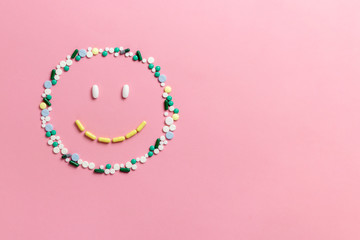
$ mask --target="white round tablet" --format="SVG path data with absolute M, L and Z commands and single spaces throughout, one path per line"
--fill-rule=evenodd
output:
M 44 93 L 45 91 L 45 95 L 46 93 L 47 95 L 51 94 L 51 89 L 45 89 Z
M 55 80 L 59 80 L 60 76 L 59 78 L 59 75 L 55 75 L 54 78 Z
M 172 124 L 173 125 L 170 125 L 169 129 L 170 127 L 170 131 L 175 131 L 176 129 L 176 125 Z
M 48 145 L 52 145 L 53 144 L 53 140 L 48 140 Z
M 134 170 L 138 169 L 137 168 L 137 165 L 132 165 L 131 169 Z
M 61 69 L 57 69 L 56 72 L 57 75 L 61 75 L 62 74 L 62 70 Z
M 117 163 L 115 164 L 114 165 L 114 170 L 116 170 L 116 171 L 120 169 L 120 165 Z
M 66 63 L 69 67 L 70 66 L 72 65 L 73 61 L 69 59 L 66 61 Z
M 174 111 L 174 106 L 170 106 L 169 109 L 169 111 Z
M 158 149 L 161 151 L 165 148 L 164 147 L 163 145 L 159 145 Z
M 42 97 L 45 98 L 46 96 L 45 92 L 44 94 L 43 92 Z
M 109 48 L 109 53 L 114 53 L 114 48 Z
M 90 164 L 86 161 L 85 160 L 82 164 L 83 169 L 84 168 L 87 168 L 89 165 Z
M 56 154 L 60 152 L 60 149 L 58 147 L 54 147 L 53 150 L 54 154 L 55 152 Z
M 104 169 L 104 165 L 100 165 L 99 169 L 100 167 L 100 169 Z
M 127 162 L 126 164 L 126 168 L 131 168 L 132 165 L 131 162 Z
M 80 159 L 76 162 L 81 165 L 83 162 L 83 161 L 84 160 Z
M 143 155 L 140 159 L 141 164 L 142 163 L 145 163 L 146 161 L 146 159 Z
M 105 169 L 104 173 L 107 175 L 110 173 L 110 169 Z
M 60 67 L 62 67 L 62 68 L 66 66 L 66 62 L 65 61 L 61 61 L 60 63 Z
M 54 136 L 55 135 L 51 136 L 51 140 L 55 140 L 57 138 Z
M 91 170 L 95 168 L 95 164 L 92 162 L 90 163 L 89 164 L 89 169 L 91 169 Z
M 160 86 L 163 87 L 165 86 L 165 83 L 160 83 Z
M 161 136 L 160 139 L 162 141 L 166 140 L 165 139 L 165 136 Z
M 93 53 L 91 51 L 87 52 L 87 56 L 86 54 L 87 58 L 89 58 L 93 57 Z
M 169 125 L 173 124 L 173 118 L 171 117 L 167 117 L 165 120 L 165 122 L 168 126 Z
M 154 62 L 154 58 L 153 57 L 149 57 L 148 59 L 148 63 L 150 63 L 150 64 Z
M 63 148 L 61 151 L 62 154 L 67 154 L 68 153 L 68 149 L 67 148 Z
M 159 153 L 159 149 L 155 149 L 154 152 L 154 154 L 158 154 Z
M 63 144 L 59 144 L 58 148 L 59 146 L 59 149 L 63 149 L 64 147 L 64 145 Z
M 110 174 L 115 174 L 115 169 L 110 169 Z
M 165 92 L 162 94 L 163 98 L 166 98 L 168 95 L 169 94 Z

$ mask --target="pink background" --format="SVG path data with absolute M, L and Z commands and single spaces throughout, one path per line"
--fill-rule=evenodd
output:
M 285 1 L 276 0 L 160 1 L 55 1 L 2 1 L 0 5 L 1 55 L 1 119 L 0 230 L 2 239 L 150 239 L 158 240 L 211 239 L 264 239 L 269 240 L 328 239 L 360 239 L 360 82 L 360 2 L 355 0 Z M 174 138 L 163 152 L 128 175 L 118 173 L 113 176 L 93 175 L 91 171 L 69 167 L 50 151 L 40 125 L 39 105 L 43 82 L 48 79 L 50 70 L 76 48 L 123 46 L 141 50 L 145 57 L 154 56 L 172 87 L 175 104 L 180 108 L 181 115 Z M 79 152 L 82 159 L 101 164 L 123 162 L 144 152 L 159 134 L 162 125 L 161 90 L 145 66 L 127 59 L 110 56 L 106 58 L 97 57 L 74 64 L 54 89 L 52 122 L 69 150 Z M 143 132 L 127 142 L 116 145 L 103 145 L 89 141 L 74 128 L 75 119 L 81 119 L 87 128 L 97 134 L 114 136 L 128 131 L 144 120 L 149 122 Z M 92 83 L 100 86 L 100 98 L 94 101 L 89 97 Z M 120 97 L 121 86 L 130 84 L 130 97 L 124 102 Z

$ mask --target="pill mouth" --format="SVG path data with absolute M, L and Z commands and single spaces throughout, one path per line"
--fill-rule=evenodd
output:
M 141 122 L 136 129 L 134 129 L 129 132 L 125 135 L 120 136 L 111 138 L 107 137 L 98 137 L 94 134 L 89 131 L 85 131 L 84 125 L 78 120 L 76 120 L 75 123 L 80 132 L 85 132 L 84 135 L 86 137 L 92 140 L 93 141 L 97 140 L 97 142 L 102 143 L 106 143 L 104 144 L 111 143 L 111 142 L 114 143 L 122 142 L 138 134 L 146 125 L 147 124 L 146 121 Z

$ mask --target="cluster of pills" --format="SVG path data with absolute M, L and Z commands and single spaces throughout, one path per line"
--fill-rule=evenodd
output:
M 93 170 L 94 173 L 115 174 L 116 171 L 126 173 L 137 169 L 137 163 L 144 163 L 155 154 L 156 155 L 163 150 L 165 145 L 174 137 L 174 132 L 176 129 L 174 122 L 179 119 L 179 109 L 175 108 L 173 100 L 170 94 L 172 90 L 170 86 L 165 86 L 166 78 L 165 74 L 160 74 L 161 66 L 154 66 L 154 58 L 150 57 L 147 59 L 143 58 L 140 51 L 136 51 L 136 53 L 131 52 L 129 48 L 125 49 L 122 47 L 109 48 L 101 49 L 89 47 L 87 50 L 83 49 L 76 49 L 72 54 L 67 56 L 66 60 L 61 61 L 56 67 L 56 69 L 52 69 L 49 81 L 45 81 L 44 86 L 45 90 L 42 94 L 42 102 L 40 103 L 42 128 L 46 131 L 45 135 L 48 141 L 48 145 L 53 146 L 52 151 L 56 154 L 61 153 L 61 157 L 67 163 L 72 166 L 77 167 L 81 166 L 85 169 Z M 163 95 L 164 101 L 164 111 L 165 123 L 162 129 L 164 135 L 160 136 L 144 155 L 130 160 L 123 164 L 116 163 L 112 166 L 111 164 L 101 165 L 97 168 L 94 162 L 83 161 L 77 153 L 70 154 L 68 150 L 64 145 L 57 134 L 52 124 L 50 124 L 50 113 L 52 110 L 51 104 L 52 94 L 52 87 L 56 85 L 60 78 L 63 72 L 69 71 L 74 59 L 78 61 L 84 58 L 91 58 L 97 55 L 107 56 L 111 54 L 115 57 L 122 55 L 126 57 L 132 57 L 134 62 L 148 63 L 148 67 L 160 84 L 164 89 Z M 111 139 L 102 137 L 97 138 L 95 135 L 87 131 L 84 134 L 92 140 L 98 139 L 98 141 L 104 143 L 117 142 L 121 142 L 133 136 L 142 130 L 145 126 L 147 122 L 143 121 L 138 127 L 124 136 L 116 137 Z M 75 123 L 80 131 L 86 130 L 78 119 Z M 128 89 L 125 89 L 125 98 L 128 94 Z

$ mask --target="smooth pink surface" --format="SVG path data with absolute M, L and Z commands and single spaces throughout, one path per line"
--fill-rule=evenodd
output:
M 232 0 L 212 1 L 38 1 L 4 1 L 0 2 L 1 58 L 1 124 L 0 225 L 1 239 L 128 239 L 180 240 L 189 239 L 256 239 L 277 240 L 360 239 L 360 82 L 360 28 L 359 1 L 312 0 L 298 1 L 263 0 L 247 1 Z M 118 173 L 114 176 L 93 175 L 90 171 L 69 167 L 50 151 L 40 125 L 39 106 L 43 82 L 48 79 L 50 70 L 76 48 L 122 46 L 141 50 L 145 57 L 154 56 L 172 87 L 174 99 L 181 112 L 174 138 L 163 152 L 128 175 Z M 161 132 L 162 121 L 161 90 L 144 65 L 128 59 L 98 56 L 75 64 L 54 89 L 52 122 L 69 150 L 79 152 L 81 158 L 100 164 L 122 162 L 143 153 Z M 74 127 L 75 119 L 80 119 L 88 129 L 99 135 L 112 136 L 128 132 L 143 120 L 149 121 L 144 131 L 127 142 L 116 145 L 103 145 L 88 141 Z M 127 82 L 130 86 L 130 97 L 125 101 L 120 99 L 121 87 Z M 92 84 L 100 85 L 100 97 L 95 101 L 89 97 Z

